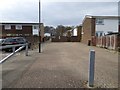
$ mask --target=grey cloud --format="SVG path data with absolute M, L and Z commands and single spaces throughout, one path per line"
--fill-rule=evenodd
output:
M 89 14 L 94 15 L 116 15 L 118 14 L 117 9 L 118 9 L 117 2 L 49 2 L 47 3 L 42 3 L 41 13 L 42 17 L 41 18 L 43 23 L 45 23 L 45 25 L 52 25 L 56 26 L 60 24 L 65 25 L 77 25 L 81 24 L 82 21 L 85 15 Z M 27 0 L 23 1 L 19 0 L 11 0 L 16 2 L 12 5 L 14 6 L 8 6 L 11 8 L 4 9 L 0 9 L 0 12 L 2 12 L 2 21 L 17 21 L 26 22 L 24 21 L 33 22 L 38 22 L 38 0 Z
M 77 3 L 76 1 L 75 3 L 73 2 L 68 3 L 70 2 L 65 3 L 67 2 L 60 3 L 56 2 L 57 3 L 52 3 L 45 7 L 43 5 L 42 16 L 43 22 L 46 22 L 44 23 L 49 24 L 54 23 L 55 25 L 60 24 L 64 24 L 73 25 L 77 24 L 76 25 L 82 22 L 82 20 L 86 14 L 97 15 L 117 15 L 118 12 L 117 11 L 118 7 L 116 2 L 91 2 L 93 3 L 89 2 L 90 3 L 86 2 L 81 2 Z
M 2 12 L 2 21 L 30 21 L 37 22 L 38 20 L 38 3 L 36 2 L 37 3 L 29 1 L 27 2 L 23 1 L 19 1 L 17 0 L 16 3 L 17 4 L 13 4 L 15 5 L 11 8 L 8 8 L 8 9 Z

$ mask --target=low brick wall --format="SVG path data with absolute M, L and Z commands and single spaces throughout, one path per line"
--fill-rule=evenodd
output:
M 52 42 L 59 42 L 59 40 L 55 38 L 52 38 Z
M 52 38 L 52 42 L 67 42 L 68 40 L 68 38 L 63 36 L 59 37 Z
M 79 42 L 80 41 L 78 37 L 74 36 L 70 37 L 60 36 L 62 37 L 58 37 L 52 38 L 52 42 Z
M 70 37 L 70 42 L 79 42 L 79 38 L 77 36 L 74 36 Z
M 67 42 L 68 41 L 68 37 L 62 36 L 61 36 L 59 40 L 61 42 Z

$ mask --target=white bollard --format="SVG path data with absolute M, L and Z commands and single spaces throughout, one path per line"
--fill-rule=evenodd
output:
M 95 60 L 95 51 L 94 50 L 90 50 L 90 54 L 89 59 L 90 57 L 89 64 L 89 78 L 88 83 L 89 87 L 94 87 L 94 72 Z

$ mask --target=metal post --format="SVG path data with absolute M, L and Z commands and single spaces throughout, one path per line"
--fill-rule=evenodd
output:
M 88 79 L 89 82 L 88 83 L 89 87 L 93 87 L 94 85 L 94 71 L 95 59 L 95 51 L 94 50 L 90 50 L 90 54 L 89 67 L 89 81 Z
M 39 43 L 39 53 L 43 52 L 42 51 L 41 39 L 41 35 L 39 38 L 40 38 Z
M 25 55 L 28 56 L 28 44 L 26 44 L 26 48 Z
M 15 47 L 12 48 L 13 53 L 15 53 Z
M 9 58 L 19 51 L 25 47 L 26 46 L 22 46 L 19 48 L 14 52 L 13 52 L 1 60 L 0 61 L 0 65 L 2 63 Z M 14 47 L 15 47 L 15 46 L 14 45 Z
M 40 4 L 40 0 L 39 1 L 39 53 L 43 52 L 41 50 L 41 31 L 40 27 L 41 25 L 40 24 L 41 20 L 41 16 L 40 11 L 41 13 L 40 8 L 41 10 Z

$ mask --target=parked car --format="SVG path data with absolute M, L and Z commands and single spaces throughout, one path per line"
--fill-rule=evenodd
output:
M 13 37 L 9 38 L 6 38 L 2 44 L 2 46 L 11 45 L 21 44 L 25 44 L 28 43 L 28 47 L 29 49 L 31 45 L 32 44 L 23 37 Z M 7 48 L 2 50 L 6 51 L 11 51 L 13 49 L 11 48 Z M 16 49 L 18 48 L 17 46 Z

